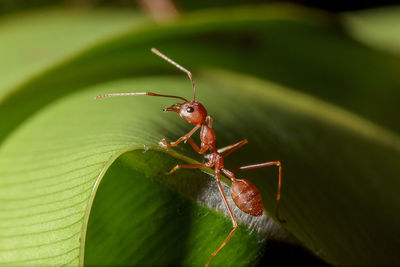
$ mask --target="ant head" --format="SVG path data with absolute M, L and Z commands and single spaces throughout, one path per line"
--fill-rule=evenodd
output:
M 175 104 L 170 107 L 163 109 L 163 111 L 174 111 L 178 113 L 185 120 L 190 123 L 195 124 L 200 124 L 204 123 L 205 120 L 207 115 L 207 112 L 203 105 L 198 102 L 193 100 L 194 101 L 187 101 L 184 103 L 179 103 Z

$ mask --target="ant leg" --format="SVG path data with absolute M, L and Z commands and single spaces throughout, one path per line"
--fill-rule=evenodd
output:
M 224 168 L 221 169 L 226 176 L 231 179 L 231 180 L 233 183 L 236 179 L 236 177 L 235 177 L 233 172 L 228 170 Z
M 213 117 L 210 115 L 209 114 L 206 118 L 206 123 L 208 120 L 208 125 L 211 129 L 212 127 L 213 121 Z
M 247 170 L 265 167 L 272 166 L 278 166 L 279 170 L 278 183 L 278 187 L 276 199 L 277 200 L 276 217 L 280 223 L 285 223 L 286 221 L 280 218 L 279 213 L 280 194 L 281 188 L 282 182 L 281 184 L 282 172 L 282 166 L 280 161 L 270 161 L 272 162 L 268 162 L 251 165 L 244 166 L 232 169 L 232 171 Z
M 190 132 L 185 135 L 181 137 L 176 141 L 168 144 L 165 138 L 164 138 L 159 142 L 159 146 L 160 145 L 164 147 L 167 148 L 171 146 L 177 146 L 180 142 L 185 141 L 185 142 L 201 127 L 200 123 L 199 125 L 196 125 Z
M 241 141 L 232 145 L 219 149 L 218 148 L 218 153 L 222 154 L 222 157 L 226 157 L 227 156 L 238 149 L 249 142 L 247 141 L 249 140 L 245 139 Z
M 168 175 L 173 173 L 178 170 L 182 168 L 189 168 L 193 169 L 200 168 L 208 168 L 212 167 L 210 163 L 208 162 L 204 164 L 197 164 L 181 165 L 177 165 L 164 175 Z
M 192 147 L 196 152 L 200 153 L 200 149 L 194 141 L 190 138 L 187 139 L 187 140 Z
M 203 154 L 209 149 L 209 145 L 205 145 L 202 143 L 200 151 L 197 153 L 202 154 Z
M 223 199 L 224 204 L 228 211 L 232 221 L 233 225 L 233 229 L 224 241 L 219 247 L 218 249 L 213 252 L 210 259 L 206 265 L 206 267 L 208 267 L 213 259 L 222 248 L 226 245 L 233 235 L 237 229 L 238 226 L 237 223 L 236 219 L 229 205 L 225 194 L 223 190 L 222 186 L 220 182 L 220 172 L 216 170 L 215 174 L 217 178 L 218 188 L 220 192 Z
M 187 140 L 194 150 L 200 154 L 204 154 L 209 148 L 209 146 L 202 143 L 200 148 L 198 147 L 194 141 L 190 138 L 187 139 Z
M 201 146 L 201 148 L 199 148 L 195 142 L 189 137 L 188 139 L 187 137 L 187 141 L 197 153 L 202 154 L 203 154 L 208 150 L 208 146 Z M 164 140 L 163 138 L 162 142 Z

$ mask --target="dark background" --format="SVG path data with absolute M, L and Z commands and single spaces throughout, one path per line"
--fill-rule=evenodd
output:
M 323 9 L 328 11 L 337 12 L 355 10 L 366 9 L 370 8 L 386 6 L 400 4 L 400 1 L 393 0 L 371 1 L 366 0 L 360 1 L 337 1 L 305 0 L 296 0 L 287 2 L 291 2 L 296 3 L 303 5 Z
M 293 3 L 315 8 L 317 8 L 332 12 L 338 12 L 349 11 L 380 7 L 400 4 L 400 0 L 386 0 L 342 1 L 300 0 L 280 0 L 282 1 L 250 0 L 246 1 L 240 0 L 210 0 L 180 1 L 176 0 L 173 1 L 178 8 L 182 10 L 193 10 L 213 7 L 232 6 L 244 4 L 248 5 L 253 4 L 278 3 Z M 137 6 L 137 1 L 133 0 L 32 0 L 28 1 L 24 0 L 0 0 L 0 14 L 11 13 L 18 10 L 35 8 L 44 6 L 64 4 L 67 5 L 86 5 L 93 6 L 104 5 L 133 6 Z

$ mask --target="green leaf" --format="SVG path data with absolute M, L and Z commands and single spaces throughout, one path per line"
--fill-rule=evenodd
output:
M 391 6 L 389 7 L 372 9 L 346 13 L 343 14 L 343 20 L 351 35 L 360 41 L 368 45 L 399 55 L 400 51 L 399 49 L 400 39 L 400 6 Z
M 357 113 L 377 123 L 395 131 L 400 130 L 397 115 L 400 111 L 398 105 L 400 78 L 400 62 L 398 58 L 371 50 L 351 40 L 328 19 L 317 13 L 292 7 L 282 6 L 262 7 L 204 11 L 188 15 L 177 21 L 163 26 L 150 26 L 132 30 L 118 38 L 100 44 L 57 67 L 40 75 L 23 86 L 15 89 L 0 105 L 0 120 L 2 124 L 0 131 L 1 141 L 26 118 L 41 108 L 61 96 L 93 84 L 119 78 L 150 75 L 156 72 L 177 73 L 174 69 L 147 53 L 151 47 L 157 47 L 179 62 L 193 71 L 202 66 L 222 68 L 259 76 L 313 95 Z M 220 16 L 228 12 L 230 16 Z
M 142 172 L 138 170 L 138 163 L 146 163 L 148 173 L 155 179 L 159 180 L 155 171 L 164 171 L 178 162 L 162 153 L 156 153 L 149 149 L 146 153 L 142 150 L 129 154 L 125 154 L 115 163 L 111 167 L 102 181 L 94 202 L 89 221 L 85 258 L 86 265 L 182 265 L 201 266 L 208 262 L 211 254 L 226 237 L 232 228 L 231 223 L 219 214 L 173 193 L 164 186 L 148 177 Z M 215 259 L 212 265 L 247 265 L 251 262 L 255 265 L 260 257 L 264 245 L 262 236 L 248 229 L 242 224 L 232 240 L 223 252 L 223 256 Z M 196 172 L 184 172 L 173 176 L 164 178 L 164 183 L 172 184 L 187 188 L 185 193 L 194 197 L 207 187 L 207 179 Z M 217 195 L 216 190 L 211 190 Z
M 201 90 L 201 100 L 214 117 L 219 146 L 227 145 L 244 137 L 249 139 L 249 146 L 227 160 L 227 167 L 278 159 L 284 163 L 284 190 L 282 194 L 282 216 L 288 221 L 287 229 L 312 250 L 329 262 L 335 264 L 392 263 L 398 260 L 397 254 L 388 252 L 399 242 L 393 233 L 399 224 L 397 189 L 399 146 L 398 138 L 373 125 L 367 124 L 361 119 L 316 100 L 260 81 L 229 73 L 197 75 L 198 86 Z M 145 146 L 153 150 L 158 140 L 165 136 L 171 141 L 189 130 L 188 126 L 173 114 L 164 114 L 159 111 L 171 101 L 154 97 L 117 98 L 94 101 L 92 96 L 106 92 L 138 91 L 143 88 L 176 94 L 189 90 L 188 82 L 180 78 L 152 77 L 140 79 L 124 80 L 103 84 L 84 92 L 61 99 L 40 112 L 11 136 L 1 148 L 0 157 L 2 209 L 2 217 L 1 262 L 8 263 L 59 264 L 78 261 L 79 252 L 83 247 L 79 241 L 85 222 L 93 188 L 104 173 L 103 165 L 109 166 L 116 157 L 125 151 L 138 149 L 142 152 Z M 91 239 L 95 246 L 99 246 L 99 240 L 107 240 L 111 233 L 95 229 L 98 221 L 127 216 L 146 219 L 125 227 L 131 229 L 136 223 L 146 225 L 147 231 L 127 232 L 126 247 L 138 246 L 146 251 L 139 255 L 151 255 L 161 243 L 165 247 L 182 227 L 188 227 L 187 252 L 180 256 L 179 262 L 204 262 L 212 250 L 218 246 L 229 229 L 229 221 L 220 220 L 213 212 L 210 219 L 202 220 L 203 208 L 191 208 L 194 204 L 182 204 L 184 217 L 195 213 L 191 220 L 196 228 L 174 224 L 164 225 L 162 232 L 154 214 L 164 218 L 159 201 L 151 201 L 159 191 L 157 185 L 153 193 L 147 183 L 142 190 L 140 178 L 149 177 L 158 181 L 157 174 L 174 166 L 162 156 L 157 156 L 156 162 L 141 168 L 147 159 L 129 164 L 147 174 L 132 174 L 133 181 L 128 184 L 126 177 L 117 184 L 135 189 L 126 198 L 110 187 L 105 189 L 111 202 L 100 204 L 115 207 L 114 214 L 102 214 L 101 209 L 94 218 Z M 269 222 L 258 227 L 266 233 L 246 238 L 246 229 L 242 232 L 216 260 L 223 262 L 233 255 L 234 262 L 256 262 L 257 252 L 258 238 L 273 233 Z M 276 169 L 258 169 L 244 175 L 257 185 L 263 195 L 266 211 L 275 211 Z M 176 183 L 194 199 L 192 187 L 199 188 L 199 172 L 182 170 L 177 178 L 163 177 L 164 183 Z M 155 259 L 151 257 L 139 258 L 130 254 L 137 264 Z M 97 264 L 104 258 L 97 255 L 87 257 Z M 187 147 L 182 146 L 177 149 L 187 155 Z M 167 197 L 159 196 L 163 205 L 169 201 Z M 211 221 L 216 226 L 215 231 L 210 227 Z M 358 122 L 349 125 L 348 120 Z
M 7 94 L 10 89 L 19 85 L 24 81 L 65 60 L 74 56 L 79 52 L 104 40 L 133 29 L 143 24 L 145 20 L 143 15 L 132 10 L 110 9 L 64 8 L 43 9 L 14 14 L 1 18 L 0 23 L 0 71 L 2 75 L 0 82 L 0 100 Z

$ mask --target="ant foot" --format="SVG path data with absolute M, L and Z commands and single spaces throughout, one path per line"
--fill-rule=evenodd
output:
M 166 176 L 171 174 L 175 171 L 171 171 L 167 172 L 158 172 L 158 175 L 161 176 L 161 175 Z
M 169 145 L 164 137 L 158 144 L 163 147 L 166 148 L 167 148 L 171 145 L 170 144 Z

